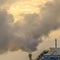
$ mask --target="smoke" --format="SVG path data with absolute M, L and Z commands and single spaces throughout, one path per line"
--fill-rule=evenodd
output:
M 0 53 L 2 53 L 6 51 L 15 51 L 21 49 L 24 51 L 36 51 L 37 49 L 37 47 L 42 40 L 42 36 L 46 36 L 50 34 L 49 33 L 52 31 L 60 28 L 60 19 L 59 21 L 60 17 L 60 7 L 59 9 L 60 5 L 60 1 L 58 0 L 56 0 L 52 2 L 47 2 L 44 7 L 41 8 L 41 13 L 39 14 L 30 14 L 24 15 L 24 21 L 22 25 L 19 20 L 18 22 L 15 23 L 17 24 L 13 24 L 13 22 L 14 20 L 12 15 L 8 14 L 6 10 L 1 10 L 0 13 Z
M 12 15 L 9 14 L 5 11 L 7 10 L 1 10 L 0 13 L 0 53 L 2 53 L 8 49 L 9 39 L 9 32 L 10 26 L 9 25 L 13 20 L 13 19 Z

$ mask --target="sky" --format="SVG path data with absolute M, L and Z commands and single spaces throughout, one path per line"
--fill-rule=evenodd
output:
M 0 59 L 3 60 L 29 60 L 28 58 L 28 54 L 31 53 L 33 54 L 33 59 L 37 58 L 37 57 L 43 50 L 48 49 L 51 47 L 54 47 L 55 38 L 57 38 L 58 42 L 58 47 L 60 47 L 60 33 L 59 35 L 60 31 L 60 1 L 58 0 L 0 0 Z

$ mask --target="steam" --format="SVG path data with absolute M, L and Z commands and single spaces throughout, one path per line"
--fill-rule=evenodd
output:
M 13 22 L 14 20 L 12 15 L 8 14 L 6 10 L 4 10 L 0 11 L 0 53 L 2 53 L 6 51 L 15 51 L 21 49 L 24 51 L 36 51 L 37 49 L 38 44 L 41 42 L 42 38 L 42 36 L 46 36 L 50 34 L 49 33 L 53 30 L 59 29 L 60 27 L 60 19 L 59 21 L 60 17 L 60 7 L 59 9 L 60 5 L 60 1 L 58 0 L 53 1 L 55 2 L 47 2 L 44 7 L 41 8 L 41 13 L 39 14 L 31 14 L 23 15 L 24 17 L 24 23 L 22 24 L 21 25 L 20 21 L 16 22 L 16 24 L 13 24 Z

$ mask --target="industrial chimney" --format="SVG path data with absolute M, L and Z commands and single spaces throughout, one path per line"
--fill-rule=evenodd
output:
M 29 59 L 32 60 L 32 54 L 30 53 L 29 55 Z
M 55 39 L 55 55 L 57 55 L 57 39 Z

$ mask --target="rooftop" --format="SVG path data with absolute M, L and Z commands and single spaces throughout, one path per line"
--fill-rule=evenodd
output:
M 44 55 L 57 55 L 55 54 L 60 55 L 60 48 L 50 48 L 50 51 L 46 54 Z

